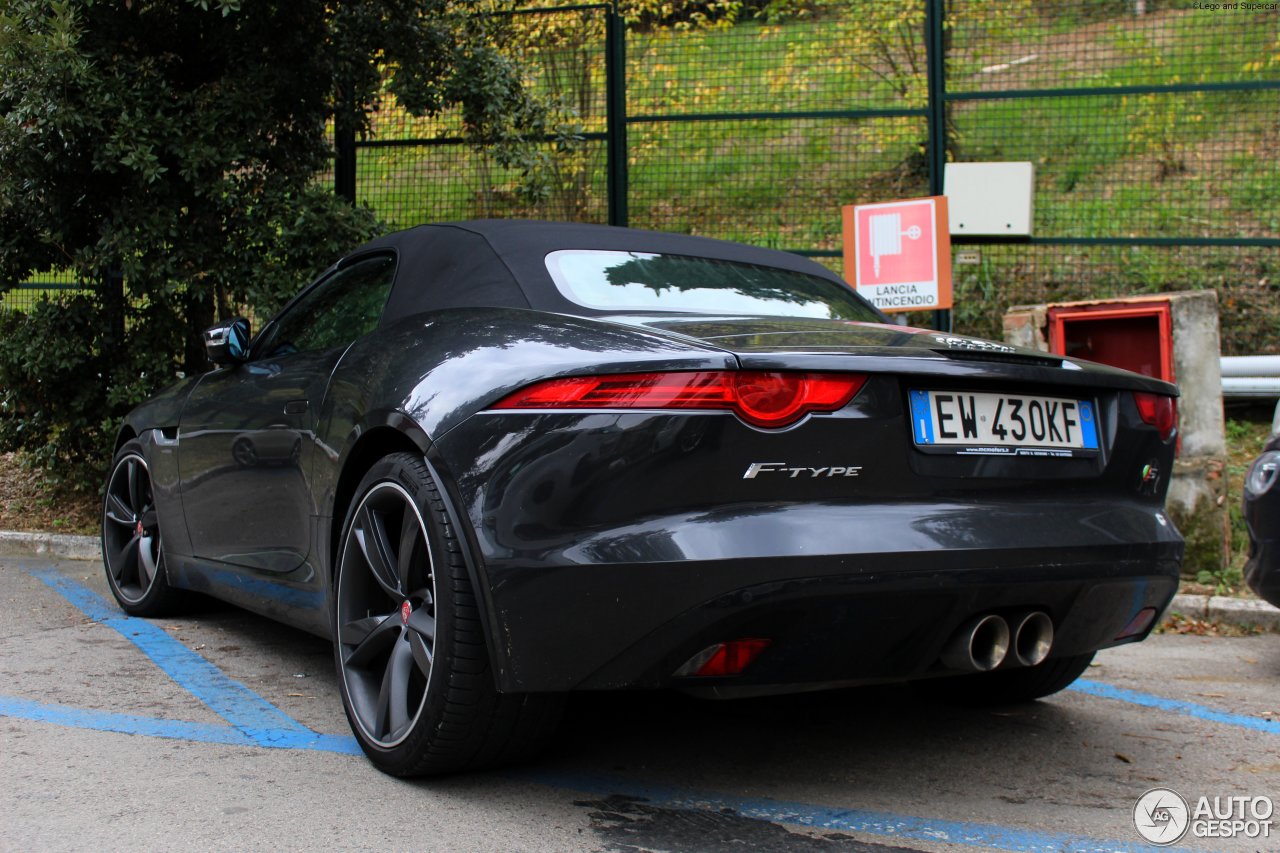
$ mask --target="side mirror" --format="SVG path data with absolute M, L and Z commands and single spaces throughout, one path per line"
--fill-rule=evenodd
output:
M 247 319 L 240 317 L 208 328 L 203 333 L 203 337 L 206 353 L 211 362 L 218 365 L 227 365 L 243 363 L 247 358 L 250 339 L 250 324 Z

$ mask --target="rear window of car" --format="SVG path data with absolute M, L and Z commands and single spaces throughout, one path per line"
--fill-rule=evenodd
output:
M 592 309 L 622 312 L 684 312 L 710 314 L 745 314 L 853 320 L 881 322 L 883 318 L 847 286 L 816 276 L 772 267 L 690 256 L 598 250 L 559 250 L 546 255 L 546 267 L 561 294 L 574 303 Z

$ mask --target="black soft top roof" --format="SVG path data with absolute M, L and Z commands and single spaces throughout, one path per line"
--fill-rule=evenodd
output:
M 389 234 L 359 248 L 344 263 L 374 251 L 394 251 L 399 259 L 395 282 L 382 318 L 385 324 L 424 311 L 455 307 L 516 307 L 594 316 L 608 312 L 586 308 L 567 299 L 554 284 L 544 262 L 548 252 L 565 249 L 614 250 L 702 257 L 773 267 L 812 275 L 843 284 L 837 275 L 815 262 L 793 254 L 707 238 L 598 225 L 526 220 L 476 220 L 421 226 Z

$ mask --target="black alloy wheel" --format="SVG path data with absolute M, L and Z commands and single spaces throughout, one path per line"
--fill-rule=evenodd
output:
M 115 458 L 105 491 L 101 540 L 104 566 L 111 591 L 123 610 L 132 615 L 148 617 L 171 613 L 180 600 L 181 592 L 168 584 L 161 535 L 151 477 L 140 443 L 134 440 L 123 446 Z
M 342 678 L 354 721 L 361 734 L 379 749 L 390 750 L 404 741 L 421 715 L 431 675 L 436 633 L 435 580 L 424 520 L 411 496 L 399 482 L 380 482 L 366 491 L 356 509 L 343 554 L 337 593 L 337 623 Z
M 554 729 L 562 699 L 558 696 L 501 694 L 496 690 L 474 595 L 464 559 L 437 486 L 423 458 L 399 452 L 376 463 L 361 482 L 343 528 L 336 571 L 333 605 L 335 655 L 344 707 L 356 738 L 375 765 L 394 776 L 420 776 L 508 763 L 533 753 Z
M 241 467 L 253 467 L 257 462 L 257 454 L 256 449 L 252 441 L 248 438 L 243 436 L 236 439 L 231 446 L 231 455 L 236 464 Z

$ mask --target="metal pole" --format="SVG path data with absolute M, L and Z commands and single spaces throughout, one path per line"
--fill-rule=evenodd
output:
M 340 93 L 334 117 L 334 140 L 335 152 L 334 183 L 335 193 L 354 205 L 356 201 L 356 182 L 357 164 L 354 126 L 349 121 L 349 99 L 345 91 Z
M 606 89 L 607 170 L 608 224 L 625 227 L 628 223 L 628 156 L 627 141 L 625 45 L 626 33 L 625 20 L 613 2 L 606 10 Z
M 925 0 L 925 9 L 928 104 L 928 143 L 929 189 L 930 195 L 942 195 L 944 174 L 947 155 L 946 68 L 944 29 L 946 0 Z M 950 331 L 952 327 L 951 310 L 934 310 L 933 324 L 935 328 L 942 331 Z
M 125 339 L 125 309 L 126 301 L 124 272 L 116 267 L 110 267 L 104 272 L 102 297 L 108 318 L 108 322 L 111 338 L 111 346 L 107 347 L 108 351 L 117 346 L 123 346 Z

